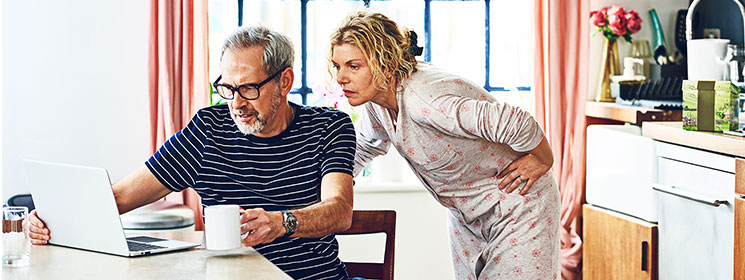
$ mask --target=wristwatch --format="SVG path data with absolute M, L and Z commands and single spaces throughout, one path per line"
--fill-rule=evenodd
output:
M 297 228 L 298 222 L 295 216 L 292 212 L 284 210 L 280 210 L 280 211 L 283 215 L 283 224 L 287 232 L 284 236 L 287 237 L 291 236 L 296 230 Z

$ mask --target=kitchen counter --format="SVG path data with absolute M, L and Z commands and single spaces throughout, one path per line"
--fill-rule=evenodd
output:
M 645 122 L 642 128 L 642 135 L 657 140 L 704 150 L 734 156 L 736 159 L 735 173 L 736 177 L 735 182 L 735 192 L 745 196 L 745 137 L 732 136 L 721 133 L 696 131 L 689 131 L 682 129 L 682 122 Z
M 745 137 L 732 136 L 721 133 L 696 131 L 690 131 L 682 129 L 682 122 L 645 122 L 642 128 L 642 135 L 648 137 L 661 141 L 695 148 L 737 157 L 741 158 L 745 158 Z

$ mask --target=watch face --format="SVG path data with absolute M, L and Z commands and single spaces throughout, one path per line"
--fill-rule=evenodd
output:
M 287 211 L 283 212 L 285 216 L 285 218 L 284 225 L 287 230 L 287 235 L 290 235 L 295 232 L 295 231 L 297 227 L 297 220 L 295 216 L 291 212 Z
M 293 232 L 296 230 L 297 226 L 297 220 L 294 215 L 291 214 L 288 218 L 288 224 L 290 228 L 291 228 Z

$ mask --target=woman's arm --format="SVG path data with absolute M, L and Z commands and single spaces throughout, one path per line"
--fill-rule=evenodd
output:
M 525 186 L 519 191 L 522 196 L 532 187 L 533 183 L 545 174 L 553 166 L 553 154 L 546 138 L 544 137 L 538 146 L 528 152 L 520 158 L 514 161 L 498 174 L 499 179 L 505 178 L 499 184 L 499 189 L 508 189 L 504 190 L 509 194 L 525 181 Z
M 355 127 L 356 133 L 356 152 L 354 162 L 354 176 L 357 176 L 371 160 L 380 155 L 386 154 L 390 146 L 390 142 L 387 134 L 384 130 L 383 126 L 372 111 L 371 105 L 365 105 L 359 121 Z
M 525 154 L 520 158 L 516 160 L 498 174 L 498 178 L 506 178 L 500 182 L 500 189 L 507 187 L 506 191 L 511 192 L 520 185 L 526 183 L 520 193 L 525 194 L 536 180 L 545 174 L 551 167 L 553 163 L 553 154 L 540 126 L 530 114 L 521 108 L 497 101 L 487 92 L 478 86 L 462 80 L 453 80 L 439 83 L 434 87 L 425 85 L 421 88 L 411 91 L 418 100 L 408 99 L 417 103 L 423 108 L 409 112 L 420 123 L 431 127 L 445 134 L 470 139 L 484 139 L 492 142 L 506 144 L 515 151 Z

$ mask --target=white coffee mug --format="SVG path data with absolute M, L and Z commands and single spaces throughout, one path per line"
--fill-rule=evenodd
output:
M 239 205 L 214 205 L 205 208 L 205 234 L 206 248 L 209 250 L 222 250 L 233 249 L 241 247 L 240 218 L 241 211 Z

